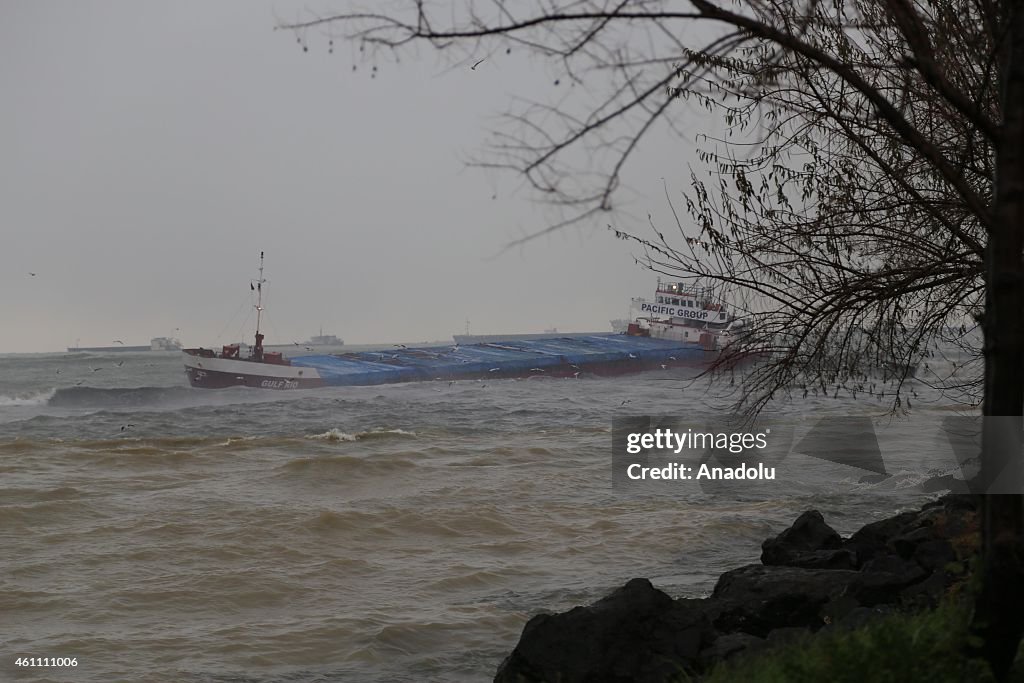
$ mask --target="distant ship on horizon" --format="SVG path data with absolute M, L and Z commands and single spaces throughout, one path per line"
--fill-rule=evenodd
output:
M 302 344 L 308 346 L 344 346 L 344 340 L 332 334 L 324 334 L 322 327 L 319 334 L 309 337 L 311 338 Z
M 126 345 L 121 342 L 117 342 L 116 345 L 100 347 L 83 347 L 77 346 L 71 347 L 67 347 L 67 352 L 71 353 L 80 352 L 100 353 L 117 352 L 171 351 L 178 351 L 182 349 L 182 344 L 178 339 L 170 337 L 153 337 L 149 345 Z

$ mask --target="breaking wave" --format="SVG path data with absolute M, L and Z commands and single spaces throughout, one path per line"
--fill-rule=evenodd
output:
M 28 394 L 11 396 L 0 395 L 0 407 L 17 406 L 28 406 L 47 405 L 58 391 L 55 387 L 47 390 Z
M 389 429 L 377 428 L 370 430 L 357 432 L 353 434 L 341 430 L 337 428 L 333 428 L 325 432 L 317 434 L 309 435 L 306 438 L 314 440 L 335 441 L 341 442 L 383 438 L 391 436 L 402 436 L 417 437 L 416 433 L 398 428 L 394 429 Z

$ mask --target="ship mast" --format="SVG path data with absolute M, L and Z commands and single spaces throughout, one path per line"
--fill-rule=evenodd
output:
M 261 314 L 263 309 L 262 304 L 262 285 L 265 281 L 263 277 L 264 263 L 264 253 L 262 250 L 260 256 L 259 277 L 256 286 L 258 297 L 256 306 L 257 314 L 254 354 L 257 358 L 262 358 L 262 341 L 263 337 L 260 333 Z

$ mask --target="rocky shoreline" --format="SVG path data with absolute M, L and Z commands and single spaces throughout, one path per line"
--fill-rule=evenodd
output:
M 526 623 L 518 645 L 499 667 L 495 683 L 626 681 L 660 682 L 683 677 L 699 679 L 725 660 L 761 651 L 794 638 L 824 630 L 855 628 L 880 615 L 896 611 L 912 611 L 933 608 L 947 595 L 962 588 L 979 543 L 977 511 L 972 496 L 951 493 L 918 509 L 868 524 L 847 538 L 842 538 L 815 509 L 802 513 L 790 528 L 762 543 L 761 562 L 723 573 L 709 598 L 672 598 L 642 578 L 634 579 L 595 603 L 558 614 L 537 614 Z

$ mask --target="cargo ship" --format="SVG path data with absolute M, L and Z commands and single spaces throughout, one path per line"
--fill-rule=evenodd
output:
M 67 352 L 71 353 L 80 352 L 99 353 L 122 352 L 167 351 L 178 351 L 182 350 L 182 344 L 177 339 L 170 337 L 156 337 L 151 339 L 150 345 L 138 345 L 130 346 L 119 342 L 115 345 L 100 347 L 83 347 L 77 346 L 71 347 L 67 347 Z
M 330 386 L 359 386 L 422 381 L 554 377 L 609 376 L 675 367 L 706 367 L 721 358 L 732 336 L 742 325 L 718 302 L 710 300 L 708 291 L 679 283 L 659 283 L 654 300 L 633 299 L 639 313 L 623 334 L 610 333 L 514 338 L 438 347 L 409 347 L 399 344 L 388 350 L 311 355 L 286 358 L 282 352 L 265 350 L 260 325 L 262 310 L 263 256 L 261 252 L 257 291 L 255 343 L 243 357 L 240 344 L 225 344 L 220 351 L 200 347 L 183 350 L 186 373 L 191 386 L 199 388 L 223 388 L 237 386 L 271 389 L 300 389 Z

